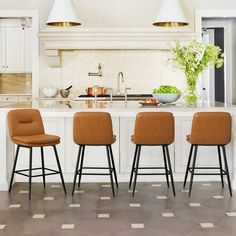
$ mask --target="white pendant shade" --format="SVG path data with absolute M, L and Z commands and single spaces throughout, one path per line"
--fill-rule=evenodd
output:
M 46 24 L 52 26 L 76 26 L 81 25 L 77 16 L 74 10 L 73 5 L 71 0 L 55 0 L 50 13 L 47 21 Z
M 185 16 L 182 8 L 180 4 L 179 0 L 162 0 L 162 2 L 158 13 L 155 21 L 153 24 L 154 26 L 169 27 L 183 26 L 188 25 L 188 23 Z

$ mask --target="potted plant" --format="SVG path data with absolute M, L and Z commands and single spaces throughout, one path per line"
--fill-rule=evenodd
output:
M 196 91 L 196 86 L 199 75 L 210 65 L 212 64 L 219 68 L 223 65 L 223 55 L 222 51 L 219 47 L 212 44 L 197 41 L 193 40 L 187 45 L 181 45 L 178 41 L 175 47 L 171 51 L 174 57 L 170 59 L 182 70 L 185 72 L 187 88 L 184 97 L 185 100 L 188 105 L 196 105 L 199 98 Z

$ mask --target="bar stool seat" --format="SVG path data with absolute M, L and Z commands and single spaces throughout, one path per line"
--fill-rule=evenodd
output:
M 134 175 L 133 188 L 133 196 L 134 196 L 136 185 L 137 179 L 137 175 L 166 175 L 167 185 L 169 188 L 169 175 L 170 175 L 173 193 L 175 197 L 175 189 L 173 176 L 170 158 L 168 146 L 173 143 L 174 137 L 174 118 L 172 113 L 168 112 L 141 112 L 137 114 L 135 124 L 134 135 L 131 136 L 131 141 L 136 145 L 132 167 L 131 172 L 129 186 L 130 189 Z M 152 167 L 154 166 L 146 167 L 139 167 L 140 155 L 142 146 L 162 146 L 163 157 L 164 161 L 164 167 Z M 166 171 L 163 173 L 139 173 L 139 169 L 162 169 Z
M 17 145 L 15 157 L 9 188 L 9 192 L 11 191 L 14 175 L 16 173 L 24 176 L 29 177 L 29 199 L 31 199 L 31 183 L 33 177 L 43 177 L 43 184 L 45 189 L 45 176 L 49 175 L 60 174 L 61 180 L 65 194 L 66 194 L 66 189 L 62 172 L 58 155 L 56 145 L 60 143 L 60 137 L 53 135 L 49 135 L 45 133 L 43 124 L 40 112 L 36 109 L 17 109 L 9 111 L 7 117 L 8 123 L 9 135 L 13 143 Z M 44 164 L 44 151 L 43 147 L 52 146 L 53 148 L 58 168 L 58 171 L 50 168 L 46 168 Z M 29 148 L 29 169 L 16 170 L 17 161 L 20 148 Z M 32 168 L 32 157 L 33 147 L 40 147 L 42 167 Z M 43 174 L 37 174 L 33 175 L 33 170 L 41 170 Z M 45 169 L 47 172 L 46 174 Z
M 14 143 L 20 145 L 28 147 L 34 147 L 47 146 L 51 146 L 56 145 L 60 143 L 60 137 L 59 137 L 55 135 L 39 134 L 39 135 L 21 136 L 14 136 L 13 135 L 12 140 L 14 140 Z
M 226 112 L 198 112 L 194 114 L 192 123 L 191 134 L 186 136 L 186 139 L 191 145 L 188 161 L 186 169 L 183 187 L 185 188 L 189 172 L 191 174 L 189 190 L 189 196 L 191 195 L 193 180 L 194 175 L 220 175 L 222 187 L 224 187 L 224 183 L 223 176 L 226 175 L 230 194 L 232 197 L 232 192 L 229 173 L 228 167 L 225 147 L 231 140 L 231 131 L 232 121 L 230 113 Z M 206 166 L 196 167 L 196 160 L 198 148 L 200 146 L 215 146 L 217 147 L 219 163 L 219 167 L 208 167 Z M 195 172 L 195 170 L 205 170 L 203 169 L 219 170 L 219 172 Z M 225 167 L 223 170 L 222 163 L 222 158 L 221 154 L 223 154 Z M 192 168 L 190 166 L 192 161 Z
M 111 117 L 109 113 L 105 112 L 78 112 L 74 114 L 73 127 L 73 139 L 75 144 L 79 145 L 78 155 L 75 170 L 72 192 L 72 197 L 74 193 L 77 175 L 79 176 L 78 183 L 78 188 L 80 185 L 82 175 L 110 175 L 110 179 L 113 197 L 115 195 L 113 179 L 113 174 L 114 176 L 117 189 L 118 185 L 117 177 L 113 155 L 111 145 L 116 142 L 116 137 L 113 133 Z M 86 146 L 105 146 L 106 148 L 108 164 L 108 167 L 104 167 L 88 166 L 84 167 L 83 165 L 85 149 Z M 108 170 L 109 173 L 105 173 L 83 172 L 84 168 L 85 169 L 89 170 L 98 169 Z

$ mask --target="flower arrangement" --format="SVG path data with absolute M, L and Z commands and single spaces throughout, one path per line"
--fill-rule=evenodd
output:
M 196 87 L 197 81 L 199 74 L 205 70 L 208 66 L 212 64 L 219 68 L 223 65 L 224 60 L 223 59 L 223 55 L 222 51 L 219 47 L 212 44 L 197 41 L 193 39 L 188 45 L 184 46 L 177 42 L 175 47 L 171 50 L 173 57 L 171 60 L 183 70 L 187 79 L 187 93 L 185 97 L 186 102 L 190 105 L 195 105 L 198 99 L 198 96 L 196 92 Z

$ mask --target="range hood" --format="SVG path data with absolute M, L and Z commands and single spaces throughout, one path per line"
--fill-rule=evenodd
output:
M 152 50 L 150 49 L 159 50 L 169 50 L 173 46 L 176 41 L 187 42 L 193 39 L 196 35 L 191 31 L 187 30 L 181 31 L 172 29 L 171 31 L 163 30 L 155 30 L 157 29 L 152 27 L 124 28 L 78 28 L 80 27 L 59 28 L 47 27 L 39 33 L 39 37 L 44 43 L 46 54 L 48 58 L 48 62 L 51 67 L 61 67 L 61 60 L 60 56 L 62 50 L 71 50 L 94 49 L 113 49 L 140 50 L 145 49 Z

